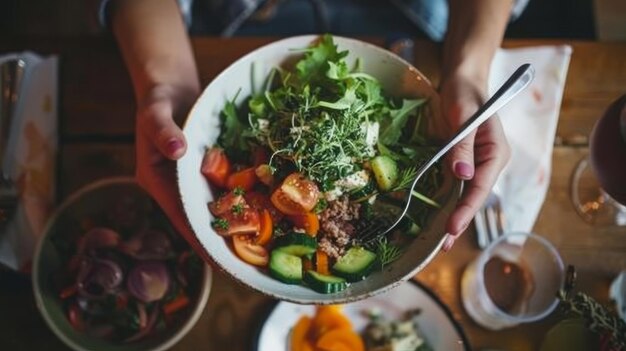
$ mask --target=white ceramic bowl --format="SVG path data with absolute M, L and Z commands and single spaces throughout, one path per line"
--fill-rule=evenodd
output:
M 51 278 L 69 258 L 63 256 L 54 243 L 57 236 L 65 234 L 84 218 L 94 218 L 108 212 L 123 199 L 129 199 L 143 201 L 151 201 L 149 196 L 137 184 L 132 177 L 115 177 L 94 182 L 80 189 L 67 198 L 55 212 L 46 225 L 43 236 L 35 250 L 32 275 L 35 300 L 38 308 L 51 330 L 67 345 L 76 351 L 163 351 L 172 347 L 192 329 L 204 311 L 210 293 L 212 281 L 212 269 L 205 264 L 197 291 L 190 292 L 190 307 L 182 322 L 132 343 L 116 343 L 93 337 L 77 331 L 68 322 L 62 301 L 58 297 L 58 292 L 53 286 Z
M 200 243 L 217 266 L 238 281 L 264 294 L 280 299 L 303 304 L 318 304 L 341 303 L 358 300 L 386 290 L 413 276 L 431 260 L 439 250 L 443 242 L 445 221 L 459 196 L 461 184 L 448 177 L 436 198 L 445 206 L 431 218 L 429 226 L 407 247 L 403 256 L 381 272 L 374 273 L 363 281 L 351 284 L 345 291 L 333 294 L 320 294 L 305 286 L 289 285 L 279 282 L 260 270 L 239 259 L 229 247 L 226 240 L 215 233 L 211 226 L 213 218 L 206 205 L 215 198 L 200 170 L 205 150 L 216 142 L 220 131 L 220 113 L 226 101 L 231 100 L 239 93 L 235 103 L 240 105 L 254 91 L 259 91 L 271 69 L 278 66 L 286 67 L 303 54 L 293 50 L 305 48 L 317 40 L 319 36 L 298 36 L 274 42 L 255 50 L 236 61 L 222 72 L 206 87 L 190 112 L 184 127 L 184 132 L 188 145 L 187 153 L 177 163 L 178 184 L 185 213 L 192 228 Z M 389 95 L 397 97 L 428 97 L 427 113 L 436 118 L 440 117 L 439 97 L 427 79 L 415 68 L 399 57 L 379 47 L 357 40 L 334 36 L 334 40 L 340 51 L 349 50 L 347 60 L 350 68 L 357 58 L 361 59 L 362 71 L 376 77 Z

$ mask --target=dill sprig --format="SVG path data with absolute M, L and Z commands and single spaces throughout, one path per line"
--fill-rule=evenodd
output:
M 402 249 L 390 243 L 389 242 L 387 236 L 382 236 L 372 243 L 368 245 L 368 249 L 372 250 L 376 253 L 377 257 L 377 263 L 381 269 L 398 259 L 402 255 L 403 251 Z
M 411 186 L 417 175 L 417 171 L 416 167 L 409 167 L 402 170 L 400 174 L 397 182 L 395 186 L 391 190 L 392 192 L 404 190 L 408 189 Z

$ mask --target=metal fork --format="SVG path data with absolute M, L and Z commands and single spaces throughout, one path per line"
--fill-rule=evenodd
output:
M 426 172 L 431 167 L 453 147 L 510 101 L 529 85 L 534 77 L 534 70 L 530 64 L 523 64 L 515 71 L 490 99 L 485 102 L 461 127 L 451 138 L 448 142 L 444 144 L 432 158 L 420 166 L 409 190 L 406 195 L 406 201 L 395 209 L 390 209 L 396 200 L 383 195 L 374 204 L 374 219 L 361 225 L 359 239 L 363 243 L 368 243 L 374 241 L 393 230 L 401 221 L 408 212 L 410 207 L 414 189 L 421 178 Z
M 505 230 L 505 218 L 500 197 L 496 188 L 494 187 L 480 210 L 476 214 L 474 218 L 474 223 L 476 230 L 478 248 L 484 249 L 503 234 Z
M 20 59 L 14 59 L 3 63 L 0 67 L 0 172 L 0 227 L 5 223 L 12 218 L 18 201 L 18 191 L 9 173 L 10 169 L 5 165 L 5 160 L 11 127 L 19 97 L 20 90 L 26 64 L 24 60 Z

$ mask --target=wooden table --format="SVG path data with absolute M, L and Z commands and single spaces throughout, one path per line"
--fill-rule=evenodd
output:
M 567 263 L 575 264 L 579 270 L 578 287 L 603 302 L 608 303 L 607 291 L 609 283 L 618 271 L 626 268 L 626 233 L 624 229 L 593 229 L 576 216 L 569 199 L 569 179 L 574 166 L 587 152 L 587 136 L 596 120 L 610 103 L 626 91 L 626 44 L 532 40 L 504 42 L 506 47 L 552 44 L 571 44 L 573 50 L 556 138 L 550 189 L 534 231 L 546 237 L 556 245 Z M 133 137 L 134 105 L 130 82 L 114 42 L 107 39 L 26 39 L 6 38 L 0 41 L 0 52 L 29 49 L 42 53 L 56 53 L 61 55 L 60 88 L 60 152 L 58 172 L 59 201 L 78 188 L 94 180 L 107 176 L 132 174 L 134 167 Z M 199 323 L 173 350 L 185 350 L 201 348 L 205 350 L 250 350 L 257 327 L 274 301 L 241 287 L 221 274 L 216 274 L 209 303 Z M 474 350 L 487 347 L 509 350 L 537 350 L 546 331 L 559 317 L 553 316 L 541 322 L 521 326 L 498 332 L 487 331 L 474 324 L 464 312 L 459 299 L 459 278 L 466 264 L 478 254 L 474 233 L 471 228 L 449 253 L 440 255 L 415 278 L 433 289 L 451 309 L 455 318 L 461 322 Z M 67 349 L 47 328 L 35 307 L 28 278 L 3 271 L 0 275 L 0 350 Z M 272 40 L 268 38 L 247 38 L 226 40 L 211 38 L 196 38 L 193 42 L 202 82 L 204 86 L 222 70 L 240 56 Z M 437 84 L 440 53 L 438 45 L 428 42 L 416 42 L 417 66 Z

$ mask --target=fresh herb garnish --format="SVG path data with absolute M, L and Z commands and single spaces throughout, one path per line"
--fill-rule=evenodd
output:
M 400 257 L 403 252 L 400 248 L 390 243 L 389 242 L 387 236 L 382 236 L 371 245 L 377 256 L 377 262 L 381 270 L 382 269 Z
M 212 222 L 212 226 L 217 229 L 226 230 L 230 229 L 229 228 L 229 222 L 225 219 L 221 218 L 217 218 Z
M 243 205 L 241 204 L 235 204 L 237 205 L 233 205 L 231 208 L 232 213 L 237 215 L 243 213 Z
M 332 190 L 334 182 L 360 170 L 361 165 L 376 155 L 377 138 L 388 147 L 396 145 L 401 138 L 410 118 L 426 100 L 422 99 L 396 101 L 384 95 L 380 83 L 373 77 L 359 71 L 359 65 L 350 68 L 346 59 L 347 51 L 339 51 L 330 35 L 325 35 L 316 45 L 302 50 L 304 57 L 296 64 L 294 73 L 276 69 L 268 80 L 267 89 L 250 98 L 247 105 L 249 111 L 246 128 L 236 117 L 234 100 L 227 102 L 223 112 L 223 146 L 246 151 L 251 137 L 256 142 L 269 147 L 273 153 L 270 159 L 270 166 L 276 168 L 277 159 L 286 159 L 293 163 L 296 169 L 320 185 L 323 191 Z M 231 143 L 226 143 L 226 138 L 232 138 Z
M 324 198 L 320 198 L 317 203 L 313 209 L 313 212 L 317 214 L 318 214 L 325 210 L 328 206 L 328 201 Z
M 245 193 L 244 189 L 242 187 L 238 186 L 234 188 L 233 193 L 235 195 L 239 196 L 243 196 Z

